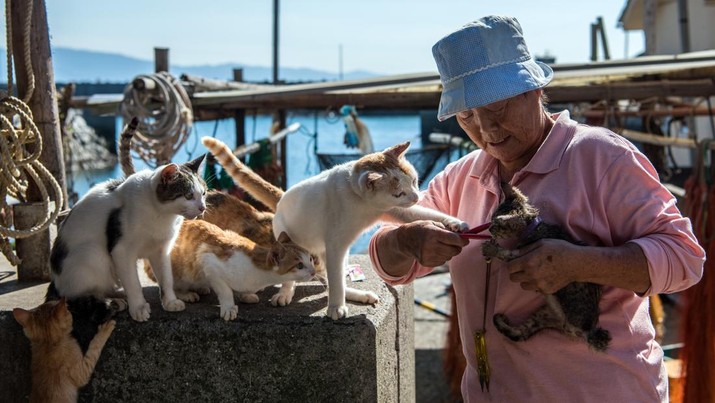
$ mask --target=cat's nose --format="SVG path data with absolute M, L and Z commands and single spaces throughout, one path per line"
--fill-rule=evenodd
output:
M 200 213 L 204 213 L 205 209 L 206 211 L 206 206 L 204 205 L 200 205 L 198 209 Z

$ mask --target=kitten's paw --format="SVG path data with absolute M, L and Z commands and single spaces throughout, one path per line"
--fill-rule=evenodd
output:
M 326 315 L 334 320 L 338 320 L 339 319 L 347 316 L 349 311 L 347 306 L 343 304 L 338 306 L 334 305 L 329 305 L 327 308 L 327 313 Z
M 162 305 L 164 310 L 170 312 L 176 312 L 185 310 L 185 305 L 183 301 L 179 299 L 173 299 L 175 300 L 166 301 L 162 301 Z
M 239 301 L 243 302 L 244 303 L 254 304 L 259 302 L 260 301 L 258 295 L 254 293 L 239 293 L 238 296 Z
M 271 297 L 271 304 L 274 306 L 285 306 L 291 303 L 292 299 L 294 295 L 294 290 L 292 289 L 289 291 L 284 290 L 284 286 L 276 294 Z
M 237 305 L 234 305 L 230 306 L 221 306 L 220 309 L 220 316 L 226 321 L 231 321 L 236 319 L 238 311 L 238 307 Z
M 496 257 L 501 247 L 498 244 L 494 239 L 490 239 L 488 240 L 482 244 L 482 255 L 487 258 Z
M 379 296 L 373 292 L 354 289 L 348 288 L 346 291 L 346 299 L 350 301 L 363 303 L 368 304 L 375 304 L 379 302 Z
M 198 294 L 199 295 L 208 295 L 211 291 L 211 289 L 207 287 L 202 287 L 194 290 L 194 292 Z
M 176 291 L 176 295 L 179 300 L 186 302 L 196 302 L 200 300 L 200 297 L 198 293 L 191 291 L 181 292 L 183 291 Z
M 98 326 L 98 334 L 106 335 L 107 337 L 112 333 L 115 328 L 116 324 L 116 320 L 110 320 L 108 321 L 103 323 Z
M 150 310 L 151 312 L 150 306 L 147 302 L 143 302 L 134 307 L 129 306 L 130 317 L 131 315 L 132 319 L 138 322 L 143 322 L 148 320 L 150 316 Z

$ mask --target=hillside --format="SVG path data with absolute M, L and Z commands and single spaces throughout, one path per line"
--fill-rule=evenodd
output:
M 79 83 L 125 83 L 132 80 L 136 75 L 152 73 L 154 69 L 154 61 L 134 58 L 117 54 L 57 47 L 52 49 L 55 78 L 56 83 L 74 82 Z M 243 68 L 243 76 L 245 81 L 254 82 L 269 82 L 272 78 L 272 67 L 244 65 L 238 62 L 215 65 L 170 65 L 170 73 L 176 76 L 186 73 L 203 77 L 228 80 L 232 78 L 232 72 L 234 68 Z M 330 81 L 338 79 L 338 73 L 305 68 L 281 67 L 279 73 L 280 79 L 290 82 L 301 81 Z M 342 74 L 345 80 L 365 78 L 379 75 L 364 71 L 353 71 Z M 7 82 L 6 63 L 0 63 L 0 82 Z M 0 54 L 5 61 L 6 53 L 4 48 L 0 48 Z

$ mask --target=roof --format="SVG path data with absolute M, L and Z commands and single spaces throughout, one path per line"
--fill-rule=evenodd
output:
M 314 109 L 337 108 L 345 104 L 353 104 L 360 108 L 385 109 L 397 108 L 418 110 L 437 108 L 441 87 L 438 75 L 435 71 L 364 79 L 292 85 L 280 85 L 254 89 L 213 91 L 195 93 L 191 98 L 197 120 L 202 120 L 230 116 L 231 111 L 243 109 Z M 592 102 L 600 100 L 637 99 L 651 97 L 715 95 L 715 50 L 674 55 L 662 55 L 580 64 L 553 64 L 554 79 L 545 89 L 551 102 Z M 98 109 L 108 113 L 115 113 L 123 95 L 117 94 L 111 96 L 99 94 L 83 98 L 79 97 L 73 98 L 73 106 Z

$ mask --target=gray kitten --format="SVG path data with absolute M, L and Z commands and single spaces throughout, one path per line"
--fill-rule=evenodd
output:
M 543 329 L 554 329 L 564 334 L 579 338 L 584 338 L 595 351 L 606 351 L 611 339 L 608 331 L 598 326 L 599 314 L 599 302 L 602 292 L 602 286 L 593 283 L 573 282 L 551 295 L 545 295 L 547 302 L 519 325 L 512 325 L 505 314 L 494 314 L 493 323 L 499 331 L 513 341 L 524 341 Z M 542 222 L 538 215 L 538 210 L 528 203 L 528 198 L 513 186 L 503 182 L 502 187 L 505 194 L 505 200 L 497 208 L 493 214 L 490 229 L 493 238 L 483 244 L 482 249 L 484 257 L 495 257 L 504 261 L 509 261 L 517 257 L 514 252 L 501 247 L 495 239 L 519 238 L 517 248 L 530 244 L 542 238 L 562 239 L 572 243 L 583 245 L 558 226 Z

